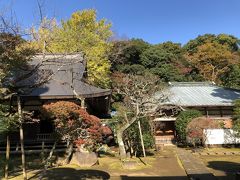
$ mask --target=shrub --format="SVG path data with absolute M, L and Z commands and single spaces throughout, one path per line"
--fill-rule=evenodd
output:
M 240 99 L 239 99 L 235 101 L 234 104 L 235 106 L 233 120 L 234 120 L 233 123 L 233 129 L 237 132 L 237 136 L 240 136 Z
M 237 120 L 233 122 L 233 131 L 234 129 L 237 133 L 236 134 L 239 138 L 240 136 L 240 120 Z
M 205 142 L 206 138 L 204 135 L 203 130 L 206 129 L 214 129 L 221 128 L 221 125 L 219 121 L 204 117 L 200 117 L 193 119 L 187 126 L 187 136 L 188 142 L 192 144 L 193 146 L 197 145 L 201 145 Z
M 96 150 L 99 144 L 101 144 L 103 140 L 103 137 L 109 134 L 110 129 L 107 129 L 108 127 L 102 125 L 99 118 L 96 117 L 89 114 L 83 109 L 78 105 L 72 102 L 62 101 L 43 105 L 43 109 L 42 114 L 44 114 L 46 118 L 52 118 L 55 126 L 55 131 L 57 132 L 61 139 L 70 141 L 75 143 L 75 145 L 79 147 L 83 147 L 89 150 Z
M 186 134 L 187 130 L 186 132 L 187 128 L 187 126 L 192 119 L 202 116 L 201 112 L 196 110 L 188 110 L 184 111 L 180 112 L 180 113 L 177 117 L 175 124 L 175 126 L 177 133 L 178 140 L 184 143 L 186 142 L 186 138 L 187 132 Z
M 143 135 L 143 139 L 145 148 L 153 148 L 155 143 L 153 136 L 150 132 L 147 133 L 146 131 Z

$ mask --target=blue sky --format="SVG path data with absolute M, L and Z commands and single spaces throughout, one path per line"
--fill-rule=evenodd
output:
M 239 38 L 240 38 L 240 19 L 239 15 L 240 5 L 240 0 L 45 0 L 44 14 L 48 16 L 48 17 L 55 16 L 60 20 L 69 18 L 72 12 L 88 8 L 93 8 L 97 10 L 98 14 L 98 18 L 107 18 L 112 24 L 112 30 L 118 34 L 119 36 L 131 38 L 141 38 L 148 42 L 155 44 L 167 41 L 179 42 L 183 44 L 201 34 L 210 33 L 216 34 L 223 33 L 231 34 Z M 15 13 L 19 22 L 22 26 L 27 27 L 37 22 L 39 16 L 38 15 L 37 0 L 0 0 L 0 7 L 1 11 L 9 11 L 11 8 Z

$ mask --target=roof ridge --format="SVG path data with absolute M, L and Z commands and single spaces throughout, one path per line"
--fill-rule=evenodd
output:
M 32 60 L 37 59 L 42 60 L 47 59 L 45 60 L 49 59 L 53 59 L 55 60 L 62 59 L 66 60 L 69 59 L 82 59 L 82 61 L 84 61 L 84 57 L 82 53 L 72 53 L 66 54 L 62 53 L 61 55 L 61 53 L 53 54 L 44 54 L 40 53 L 42 54 L 37 54 L 32 57 Z
M 167 83 L 171 86 L 213 86 L 216 84 L 214 82 L 206 81 L 202 82 L 169 82 Z

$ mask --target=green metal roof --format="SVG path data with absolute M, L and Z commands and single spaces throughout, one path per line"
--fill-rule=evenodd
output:
M 237 99 L 240 99 L 240 90 L 221 87 L 209 82 L 170 82 L 169 85 L 167 92 L 168 90 L 168 102 L 166 103 L 174 104 L 187 107 L 194 106 L 231 106 L 233 105 L 233 101 Z

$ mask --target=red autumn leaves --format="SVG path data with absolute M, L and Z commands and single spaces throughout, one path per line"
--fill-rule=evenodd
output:
M 103 137 L 112 134 L 111 128 L 102 125 L 100 119 L 95 116 L 91 115 L 84 109 L 83 109 L 78 105 L 72 102 L 64 101 L 59 101 L 57 102 L 43 105 L 43 112 L 47 118 L 49 118 L 53 120 L 55 127 L 55 131 L 60 135 L 62 139 L 69 140 L 74 142 L 76 146 L 85 145 L 83 146 L 93 147 L 98 144 L 101 144 L 103 140 Z

